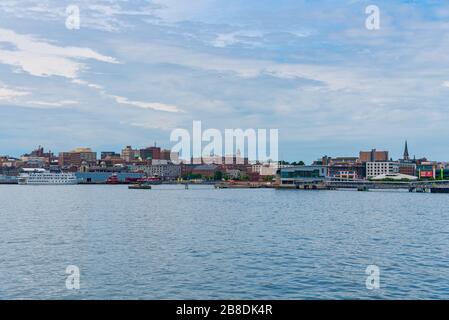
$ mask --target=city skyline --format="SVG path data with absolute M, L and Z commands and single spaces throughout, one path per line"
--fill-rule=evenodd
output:
M 70 152 L 75 152 L 82 149 L 88 149 L 89 151 L 97 154 L 97 159 L 101 161 L 100 155 L 112 153 L 118 155 L 122 155 L 124 150 L 128 148 L 131 150 L 146 150 L 155 148 L 160 149 L 160 151 L 172 152 L 171 148 L 166 146 L 161 146 L 155 140 L 152 145 L 141 145 L 141 146 L 130 144 L 125 145 L 118 149 L 98 150 L 89 146 L 80 146 L 71 148 L 64 150 L 54 150 L 51 148 L 46 147 L 39 144 L 37 147 L 29 149 L 32 151 L 24 151 L 18 154 L 9 154 L 3 153 L 0 149 L 0 157 L 5 157 L 19 158 L 24 156 L 28 156 L 33 152 L 39 151 L 40 149 L 47 154 L 51 153 L 54 157 L 58 157 L 60 154 Z M 389 150 L 376 148 L 359 149 L 358 154 L 332 154 L 324 152 L 321 155 L 315 156 L 311 162 L 305 161 L 306 157 L 299 159 L 286 159 L 280 158 L 278 162 L 284 162 L 297 163 L 301 161 L 305 163 L 312 163 L 324 157 L 334 158 L 345 157 L 358 157 L 362 152 L 367 153 L 374 151 L 382 152 L 386 152 L 388 159 L 399 160 L 404 160 L 425 159 L 432 161 L 444 163 L 445 162 L 449 162 L 449 160 L 433 159 L 425 156 L 421 157 L 417 157 L 416 154 L 409 153 L 409 143 L 406 139 L 402 147 L 402 152 L 400 156 L 393 156 Z M 246 153 L 242 153 L 239 149 L 238 152 L 233 154 L 214 154 L 213 156 L 241 156 L 246 158 L 250 161 L 257 161 L 254 159 L 250 159 Z
M 305 179 L 310 179 L 354 181 L 358 183 L 372 179 L 376 181 L 389 179 L 413 181 L 422 180 L 446 181 L 449 177 L 449 163 L 435 161 L 425 158 L 410 158 L 408 140 L 405 140 L 402 158 L 394 160 L 390 155 L 388 150 L 361 150 L 357 156 L 329 156 L 325 155 L 309 164 L 299 161 L 289 162 L 282 160 L 257 161 L 238 149 L 236 154 L 215 154 L 195 156 L 188 158 L 183 157 L 185 151 L 177 152 L 172 149 L 163 149 L 155 143 L 149 147 L 138 148 L 128 145 L 119 152 L 93 150 L 88 147 L 79 147 L 69 151 L 52 151 L 40 146 L 29 153 L 23 154 L 20 158 L 0 157 L 0 183 L 26 183 L 26 177 L 30 172 L 35 174 L 36 183 L 43 183 L 47 177 L 54 177 L 58 183 L 104 183 L 108 184 L 129 183 L 133 180 L 146 178 L 161 181 L 171 181 L 203 179 L 218 181 L 238 180 L 244 183 L 262 184 L 276 182 L 281 187 L 293 187 Z M 410 185 L 411 190 L 417 186 Z
M 189 128 L 192 120 L 201 120 L 208 128 L 272 128 L 279 129 L 279 160 L 313 162 L 324 151 L 330 155 L 349 155 L 374 147 L 390 151 L 393 158 L 401 157 L 404 139 L 411 141 L 409 154 L 445 162 L 449 155 L 444 138 L 449 132 L 445 123 L 449 115 L 446 105 L 449 94 L 449 81 L 445 64 L 447 60 L 447 37 L 449 11 L 437 1 L 375 1 L 380 10 L 380 30 L 367 30 L 365 9 L 372 2 L 349 0 L 337 4 L 333 1 L 312 2 L 287 0 L 278 2 L 203 0 L 187 4 L 171 0 L 137 1 L 76 1 L 80 11 L 80 29 L 66 29 L 67 8 L 72 2 L 45 0 L 37 4 L 32 1 L 1 1 L 0 6 L 0 148 L 2 154 L 16 155 L 36 147 L 36 142 L 56 150 L 66 150 L 85 145 L 97 150 L 117 150 L 132 142 L 138 146 L 150 145 L 155 139 L 168 148 L 170 133 L 174 128 Z

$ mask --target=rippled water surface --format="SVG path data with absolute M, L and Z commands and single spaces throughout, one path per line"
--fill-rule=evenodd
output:
M 192 187 L 188 190 L 175 186 L 157 186 L 150 190 L 129 190 L 125 186 L 4 186 L 0 187 L 0 298 L 5 299 L 247 299 L 286 299 L 395 298 L 449 299 L 449 194 L 413 194 L 405 192 L 301 191 L 253 190 L 218 190 L 202 186 Z M 69 264 L 80 267 L 81 290 L 76 291 L 67 290 L 65 269 Z M 375 264 L 380 268 L 380 290 L 366 289 L 366 266 Z

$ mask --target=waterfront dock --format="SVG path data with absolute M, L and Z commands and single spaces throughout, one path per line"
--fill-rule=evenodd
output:
M 372 181 L 366 180 L 344 181 L 333 181 L 331 180 L 326 182 L 326 184 L 332 187 L 338 189 L 358 189 L 362 187 L 368 190 L 374 189 L 382 189 L 386 190 L 397 189 L 395 190 L 405 189 L 411 192 L 419 192 L 423 189 L 425 191 L 435 189 L 439 189 L 442 191 L 447 189 L 449 190 L 449 180 L 422 181 Z
M 312 190 L 328 190 L 351 189 L 355 189 L 359 191 L 380 190 L 407 190 L 410 192 L 424 193 L 422 192 L 443 193 L 449 193 L 449 181 L 445 180 L 427 181 L 381 181 L 359 180 L 342 181 L 332 180 L 327 180 L 315 181 L 298 181 L 293 184 L 288 184 L 280 185 L 276 188 L 283 189 Z
M 18 180 L 16 176 L 12 176 L 0 175 L 0 184 L 18 184 Z
M 251 189 L 270 188 L 275 188 L 276 186 L 277 185 L 269 182 L 261 182 L 239 181 L 226 181 L 224 182 L 220 182 L 215 184 L 215 188 L 218 189 Z

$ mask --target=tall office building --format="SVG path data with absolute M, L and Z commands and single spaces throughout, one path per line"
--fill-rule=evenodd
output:
M 362 163 L 370 162 L 383 161 L 389 161 L 389 152 L 387 151 L 378 151 L 375 149 L 370 150 L 372 151 L 360 151 L 359 158 Z

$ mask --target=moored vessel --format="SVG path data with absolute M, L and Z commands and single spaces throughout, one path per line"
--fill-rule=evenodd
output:
M 147 184 L 133 184 L 129 186 L 128 185 L 128 189 L 139 189 L 148 190 L 152 189 L 151 185 Z
M 449 193 L 449 186 L 437 186 L 439 187 L 434 187 L 430 188 L 431 193 Z
M 77 184 L 77 179 L 74 173 L 53 172 L 43 169 L 23 169 L 23 172 L 19 176 L 17 181 L 19 185 L 72 185 Z

